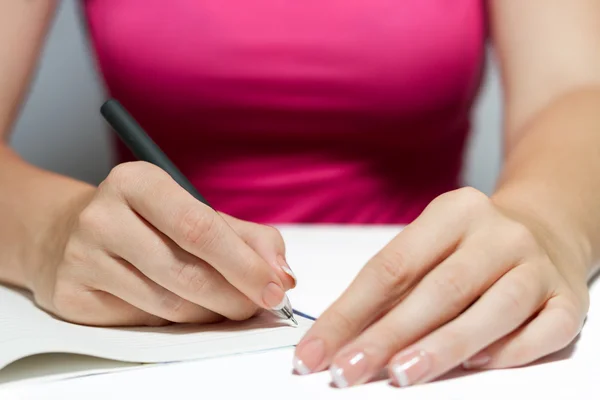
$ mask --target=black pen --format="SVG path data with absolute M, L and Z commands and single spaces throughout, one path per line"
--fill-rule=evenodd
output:
M 139 160 L 151 163 L 166 171 L 176 182 L 198 200 L 209 207 L 213 208 L 192 184 L 149 136 L 128 111 L 116 99 L 110 99 L 103 104 L 100 110 L 102 115 L 115 131 L 119 137 L 135 156 Z M 282 307 L 278 310 L 270 310 L 277 315 L 298 324 L 293 315 L 293 310 L 286 295 Z
M 208 202 L 198 191 L 165 154 L 160 148 L 147 134 L 138 123 L 124 107 L 116 99 L 110 99 L 101 106 L 101 113 L 116 132 L 119 137 L 135 156 L 137 159 L 151 163 L 161 168 L 169 174 L 176 182 L 197 199 L 206 205 L 212 208 Z

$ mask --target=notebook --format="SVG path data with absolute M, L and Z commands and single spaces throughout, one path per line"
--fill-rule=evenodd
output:
M 0 286 L 0 384 L 3 380 L 3 369 L 17 360 L 34 355 L 64 353 L 83 355 L 104 359 L 132 363 L 161 363 L 214 357 L 279 348 L 296 344 L 311 324 L 312 320 L 299 316 L 295 316 L 299 323 L 297 327 L 287 321 L 279 319 L 269 312 L 264 312 L 256 317 L 242 322 L 230 321 L 208 325 L 178 324 L 162 327 L 104 328 L 84 326 L 65 322 L 54 317 L 38 308 L 27 293 L 8 287 Z M 105 368 L 111 364 L 100 364 L 100 369 Z

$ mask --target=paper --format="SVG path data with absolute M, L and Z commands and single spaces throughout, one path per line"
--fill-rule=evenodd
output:
M 313 321 L 298 316 L 299 327 L 295 327 L 267 312 L 244 322 L 227 321 L 222 323 L 206 325 L 192 325 L 178 324 L 164 327 L 116 328 L 99 328 L 68 323 L 55 318 L 36 307 L 29 297 L 23 292 L 0 286 L 0 382 L 2 378 L 2 368 L 15 361 L 31 355 L 47 353 L 65 353 L 80 354 L 119 361 L 141 363 L 169 362 L 214 357 L 261 350 L 272 349 L 296 344 Z
M 299 376 L 292 373 L 293 347 L 167 364 L 153 364 L 119 372 L 46 383 L 42 385 L 9 385 L 7 391 L 0 385 L 1 400 L 46 398 L 51 399 L 82 398 L 93 399 L 168 398 L 283 398 L 287 400 L 326 399 L 401 399 L 410 400 L 431 399 L 448 400 L 515 399 L 598 399 L 600 370 L 598 359 L 600 346 L 600 283 L 591 285 L 591 305 L 587 321 L 579 338 L 567 348 L 533 365 L 522 368 L 469 373 L 456 370 L 432 383 L 401 389 L 391 387 L 385 379 L 349 389 L 333 388 L 327 371 L 309 376 Z M 298 287 L 290 292 L 290 299 L 295 309 L 317 316 L 342 293 L 367 261 L 402 229 L 398 227 L 291 227 L 281 227 L 287 246 L 288 261 L 298 278 Z
M 298 283 L 297 287 L 288 294 L 294 309 L 315 317 L 319 315 L 336 300 L 349 285 L 365 264 L 395 236 L 402 230 L 402 226 L 351 226 L 300 227 L 288 226 L 280 226 L 286 245 L 287 261 L 297 277 Z
M 590 364 L 574 360 L 569 360 L 517 369 L 457 374 L 429 384 L 400 389 L 391 386 L 385 379 L 346 389 L 331 387 L 328 373 L 324 372 L 307 376 L 299 376 L 291 373 L 292 347 L 267 352 L 166 365 L 150 366 L 115 374 L 95 376 L 28 387 L 16 387 L 0 394 L 2 400 L 25 399 L 84 399 L 88 400 L 123 399 L 256 399 L 317 400 L 324 399 L 365 400 L 397 400 L 489 400 L 493 399 L 530 400 L 534 399 L 555 400 L 577 400 L 582 399 L 597 400 L 600 387 L 597 383 L 599 370 Z
M 126 370 L 140 367 L 148 364 L 130 363 L 76 354 L 60 353 L 46 353 L 20 359 L 1 370 L 0 375 L 0 398 L 2 398 L 3 391 L 14 386 L 27 385 L 34 383 L 38 384 L 77 377 L 82 377 L 106 373 L 121 372 Z

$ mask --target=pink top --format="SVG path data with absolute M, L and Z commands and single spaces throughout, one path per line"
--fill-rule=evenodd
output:
M 101 72 L 111 95 L 123 103 L 215 208 L 241 218 L 266 223 L 405 223 L 415 218 L 434 197 L 459 185 L 464 146 L 470 128 L 469 113 L 480 82 L 486 37 L 485 8 L 480 0 L 84 0 L 84 10 Z M 129 154 L 118 144 L 120 162 L 129 159 Z

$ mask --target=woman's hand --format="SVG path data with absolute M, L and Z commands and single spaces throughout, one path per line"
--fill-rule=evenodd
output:
M 466 188 L 445 194 L 434 200 L 422 214 L 369 262 L 346 291 L 316 322 L 297 347 L 293 366 L 301 374 L 319 371 L 329 367 L 334 383 L 340 387 L 364 383 L 376 375 L 386 366 L 394 383 L 401 386 L 427 382 L 460 365 L 473 368 L 499 368 L 523 365 L 567 346 L 579 332 L 588 308 L 588 296 L 584 266 L 574 264 L 577 256 L 560 258 L 574 262 L 558 263 L 549 255 L 561 250 L 561 241 L 552 241 L 535 224 L 514 216 L 474 189 Z
M 217 213 L 194 198 L 159 168 L 142 161 L 118 165 L 101 185 L 77 206 L 67 212 L 67 216 L 57 216 L 56 236 L 46 247 L 58 250 L 40 269 L 30 275 L 34 277 L 30 283 L 38 305 L 66 320 L 83 324 L 109 326 L 138 325 L 161 325 L 169 322 L 208 323 L 224 319 L 242 320 L 252 317 L 258 310 L 275 308 L 284 300 L 284 292 L 295 285 L 293 275 L 285 262 L 285 250 L 282 238 L 275 229 L 242 221 Z

